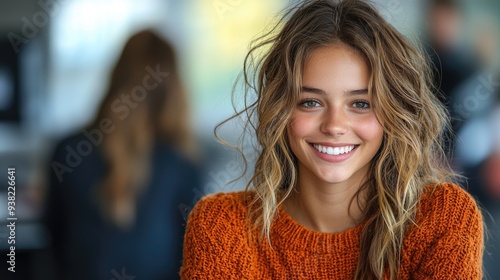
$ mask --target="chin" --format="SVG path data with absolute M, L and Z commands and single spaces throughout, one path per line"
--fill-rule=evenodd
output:
M 342 183 L 347 181 L 351 178 L 351 174 L 347 174 L 343 173 L 344 174 L 338 174 L 342 172 L 335 172 L 330 171 L 326 172 L 316 172 L 316 176 L 319 181 L 330 184 L 335 184 Z

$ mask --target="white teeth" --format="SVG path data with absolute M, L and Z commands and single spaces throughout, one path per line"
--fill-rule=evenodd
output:
M 324 153 L 331 155 L 336 155 L 343 154 L 351 152 L 354 148 L 355 146 L 353 145 L 341 147 L 334 147 L 336 148 L 324 146 L 314 144 L 314 148 L 319 151 L 319 152 Z

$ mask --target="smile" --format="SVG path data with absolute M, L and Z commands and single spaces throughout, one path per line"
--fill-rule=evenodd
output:
M 340 147 L 331 147 L 314 144 L 313 147 L 318 151 L 321 153 L 327 154 L 330 155 L 337 155 L 350 153 L 355 147 L 355 145 L 352 145 Z

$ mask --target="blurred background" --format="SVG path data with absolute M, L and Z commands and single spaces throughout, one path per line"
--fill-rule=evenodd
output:
M 203 194 L 244 188 L 244 180 L 230 183 L 243 169 L 243 163 L 235 152 L 218 144 L 213 135 L 215 125 L 233 113 L 230 95 L 251 41 L 273 24 L 282 9 L 296 1 L 234 0 L 146 0 L 142 1 L 122 0 L 20 0 L 1 2 L 0 7 L 0 220 L 1 279 L 54 279 L 58 273 L 51 248 L 55 241 L 51 230 L 44 221 L 53 173 L 69 175 L 78 173 L 78 165 L 65 170 L 54 166 L 54 151 L 65 137 L 80 133 L 94 121 L 110 84 L 110 76 L 126 42 L 134 33 L 151 28 L 174 47 L 177 59 L 177 71 L 186 91 L 190 117 L 188 124 L 193 133 L 196 149 L 195 164 L 202 179 L 198 185 L 189 190 L 183 201 L 176 201 L 179 217 L 183 217 Z M 449 143 L 450 157 L 455 168 L 469 179 L 467 189 L 478 199 L 484 209 L 489 235 L 485 255 L 485 279 L 500 279 L 500 145 L 500 123 L 499 26 L 500 2 L 495 0 L 458 1 L 376 0 L 377 5 L 385 18 L 413 40 L 421 41 L 435 65 L 436 81 L 453 118 L 453 128 L 457 140 Z M 15 168 L 16 273 L 8 272 L 9 235 L 8 222 L 8 167 Z M 125 264 L 106 268 L 105 279 L 127 279 L 124 275 L 142 277 Z M 242 134 L 235 124 L 229 124 L 220 131 L 224 139 L 235 140 Z M 62 215 L 68 209 L 59 209 Z M 80 155 L 84 163 L 86 155 Z

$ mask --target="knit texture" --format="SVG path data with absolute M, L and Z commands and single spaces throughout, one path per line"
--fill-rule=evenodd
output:
M 341 233 L 322 233 L 310 230 L 296 222 L 280 207 L 271 230 L 271 247 L 265 240 L 259 244 L 257 240 L 259 232 L 255 231 L 248 234 L 247 220 L 249 203 L 254 195 L 251 190 L 231 193 L 210 195 L 201 200 L 194 208 L 189 217 L 184 242 L 184 259 L 180 274 L 182 279 L 353 279 L 359 257 L 360 237 L 365 223 Z M 429 187 L 422 197 L 416 219 L 418 225 L 412 227 L 404 240 L 399 279 L 482 279 L 483 228 L 481 212 L 469 194 L 459 187 L 450 183 L 442 183 L 433 188 Z

